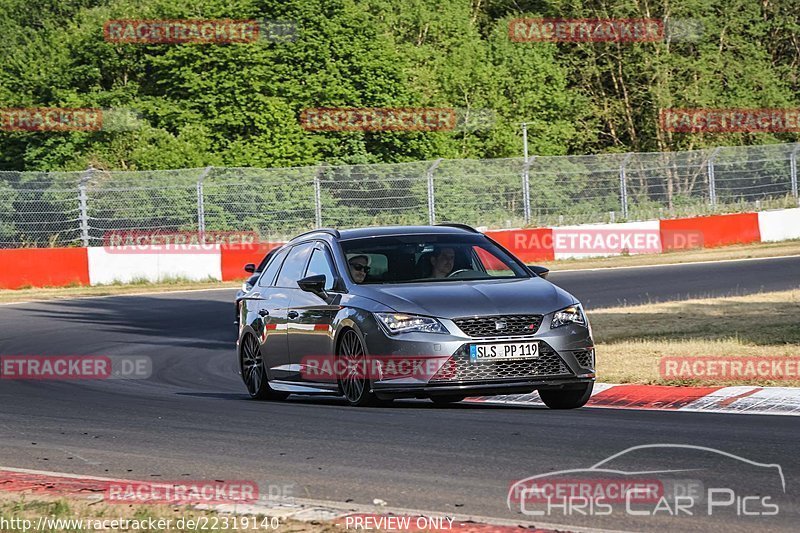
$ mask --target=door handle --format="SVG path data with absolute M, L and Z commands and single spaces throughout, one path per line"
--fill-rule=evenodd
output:
M 287 317 L 290 319 L 296 319 L 299 315 L 299 313 L 295 311 L 290 311 L 287 313 Z
M 258 313 L 261 317 L 265 317 L 269 315 L 269 311 L 265 309 L 262 309 L 258 311 Z

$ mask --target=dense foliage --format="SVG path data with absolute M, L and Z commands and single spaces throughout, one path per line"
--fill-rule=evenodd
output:
M 609 152 L 681 150 L 715 145 L 758 144 L 796 140 L 796 134 L 703 134 L 665 133 L 657 127 L 660 107 L 798 107 L 800 51 L 800 2 L 791 0 L 525 0 L 0 0 L 0 107 L 97 107 L 136 110 L 142 119 L 132 131 L 70 132 L 0 132 L 0 170 L 63 170 L 87 168 L 139 170 L 205 166 L 262 167 L 411 161 L 444 158 L 502 158 L 522 155 L 520 122 L 529 121 L 531 153 L 544 155 Z M 690 41 L 645 43 L 520 43 L 509 40 L 509 21 L 516 17 L 617 18 L 647 17 L 692 20 L 703 26 L 702 37 Z M 444 106 L 496 112 L 494 127 L 442 132 L 309 132 L 300 127 L 298 118 L 302 109 L 320 106 L 392 107 L 403 106 Z M 108 43 L 103 36 L 104 21 L 123 18 L 152 19 L 261 19 L 293 22 L 297 29 L 296 40 L 265 40 L 244 44 L 145 45 Z

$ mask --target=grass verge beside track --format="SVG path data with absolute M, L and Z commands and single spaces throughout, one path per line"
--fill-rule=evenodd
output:
M 789 381 L 733 380 L 664 380 L 659 373 L 659 359 L 664 356 L 679 357 L 800 357 L 800 289 L 794 290 L 723 298 L 690 300 L 626 307 L 600 309 L 589 313 L 597 346 L 598 379 L 604 382 L 673 385 L 717 385 L 800 386 L 800 380 Z
M 628 267 L 688 263 L 696 262 L 775 257 L 800 255 L 800 239 L 773 243 L 758 243 L 679 251 L 670 251 L 659 254 L 644 254 L 601 258 L 569 259 L 537 263 L 554 271 L 622 267 Z

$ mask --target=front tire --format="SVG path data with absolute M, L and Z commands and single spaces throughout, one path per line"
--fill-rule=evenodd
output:
M 260 347 L 258 342 L 254 336 L 250 334 L 246 334 L 242 339 L 240 353 L 240 367 L 242 378 L 248 390 L 250 397 L 257 400 L 282 400 L 288 397 L 289 393 L 275 391 L 270 387 L 266 370 L 266 366 L 260 351 Z
M 551 409 L 573 409 L 582 407 L 587 403 L 591 396 L 593 388 L 593 383 L 589 383 L 578 389 L 556 390 L 540 390 L 539 394 L 544 404 Z
M 338 376 L 340 390 L 350 405 L 359 407 L 374 406 L 382 403 L 371 390 L 371 383 L 368 370 L 366 352 L 362 342 L 355 330 L 349 329 L 342 333 L 337 352 L 337 359 L 343 362 L 336 366 L 341 367 L 343 372 Z

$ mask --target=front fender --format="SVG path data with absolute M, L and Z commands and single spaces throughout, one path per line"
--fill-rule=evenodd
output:
M 335 332 L 333 346 L 333 354 L 337 354 L 341 335 L 347 329 L 355 330 L 366 350 L 367 345 L 366 340 L 368 333 L 364 331 L 364 325 L 369 323 L 370 321 L 374 322 L 374 319 L 368 311 L 352 308 L 345 308 L 340 314 L 334 324 L 334 330 Z

